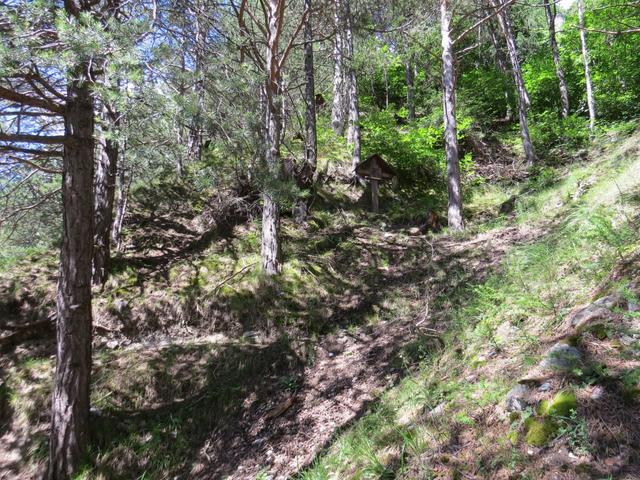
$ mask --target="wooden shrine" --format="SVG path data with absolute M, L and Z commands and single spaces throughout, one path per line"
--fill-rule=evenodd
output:
M 392 180 L 396 175 L 395 171 L 379 154 L 374 154 L 356 166 L 356 173 L 358 176 L 368 180 L 371 182 L 372 199 L 372 211 L 377 214 L 379 210 L 379 183 Z

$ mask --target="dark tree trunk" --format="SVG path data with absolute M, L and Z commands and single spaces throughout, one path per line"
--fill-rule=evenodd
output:
M 455 94 L 455 70 L 453 48 L 451 36 L 451 12 L 449 8 L 448 0 L 441 0 L 440 5 L 443 73 L 442 77 L 443 89 L 443 100 L 445 133 L 445 147 L 447 166 L 448 200 L 448 227 L 453 230 L 462 230 L 464 226 L 462 215 L 462 202 L 457 135 L 456 101 Z
M 556 71 L 556 75 L 558 79 L 561 103 L 561 113 L 563 118 L 567 117 L 569 113 L 569 102 L 568 91 L 563 69 L 560 60 L 559 51 L 556 36 L 555 26 L 556 10 L 555 2 L 552 9 L 549 0 L 544 0 L 544 4 L 549 28 L 549 41 Z
M 94 235 L 93 270 L 93 285 L 103 285 L 107 278 L 111 255 L 111 237 L 114 215 L 113 216 L 118 158 L 118 142 L 108 136 L 108 128 L 98 139 L 98 152 L 96 166 L 94 190 L 95 222 Z M 104 118 L 108 122 L 108 115 L 104 114 Z
M 303 188 L 308 189 L 312 187 L 317 167 L 317 139 L 316 116 L 315 79 L 314 57 L 313 46 L 313 34 L 311 12 L 312 4 L 312 0 L 305 0 L 304 7 L 307 14 L 304 27 L 304 55 L 305 77 L 305 164 L 300 175 L 300 182 Z M 304 223 L 308 215 L 308 201 L 304 198 L 299 198 L 294 207 L 294 220 L 298 223 Z
M 63 235 L 61 251 L 61 263 L 57 297 L 57 357 L 52 404 L 52 416 L 50 446 L 50 459 L 48 476 L 50 480 L 67 479 L 76 471 L 83 459 L 89 439 L 89 388 L 90 384 L 92 319 L 91 302 L 91 274 L 93 235 L 94 108 L 88 81 L 76 79 L 85 76 L 89 65 L 83 65 L 74 75 L 67 88 L 67 102 L 65 116 L 65 132 L 67 139 L 64 147 L 62 188 L 63 206 Z
M 308 12 L 304 27 L 304 54 L 305 76 L 305 100 L 306 104 L 305 115 L 305 161 L 311 168 L 314 173 L 317 165 L 317 140 L 316 117 L 315 92 L 315 74 L 314 63 L 313 40 L 313 34 L 311 14 L 311 0 L 305 0 L 305 11 Z
M 414 72 L 413 64 L 411 60 L 407 60 L 405 64 L 405 76 L 407 88 L 407 97 L 408 121 L 414 121 L 416 117 L 415 110 L 415 101 Z
M 588 48 L 586 40 L 586 36 L 584 16 L 584 0 L 578 0 L 578 5 L 579 23 L 581 47 L 584 67 L 586 88 L 587 100 L 589 115 L 589 128 L 590 132 L 594 132 L 596 117 L 595 102 L 593 94 L 592 78 L 590 72 L 590 61 Z
M 497 16 L 499 24 L 505 38 L 512 68 L 512 72 L 518 95 L 518 107 L 521 135 L 527 166 L 532 166 L 537 160 L 532 142 L 531 141 L 528 126 L 527 112 L 529 105 L 529 100 L 523 78 L 516 44 L 507 7 L 499 12 Z M 501 3 L 497 0 L 492 0 L 492 4 L 495 9 L 501 8 Z

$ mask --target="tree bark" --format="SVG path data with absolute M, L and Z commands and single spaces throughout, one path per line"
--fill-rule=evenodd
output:
M 405 76 L 407 88 L 407 99 L 408 121 L 414 121 L 416 117 L 415 110 L 415 97 L 414 74 L 413 63 L 409 58 L 405 63 Z
M 527 166 L 532 166 L 537 160 L 534 148 L 530 138 L 528 126 L 527 110 L 530 102 L 523 78 L 515 40 L 507 7 L 499 12 L 497 16 L 500 27 L 505 38 L 512 68 L 512 72 L 518 95 L 518 109 L 520 126 L 523 148 L 525 155 Z M 502 5 L 496 0 L 491 0 L 493 7 L 497 9 Z
M 98 152 L 96 166 L 94 190 L 94 206 L 95 210 L 94 223 L 93 281 L 93 285 L 103 285 L 108 277 L 108 272 L 111 256 L 111 236 L 114 217 L 113 213 L 114 207 L 116 179 L 118 160 L 118 142 L 109 136 L 109 129 L 116 126 L 112 125 L 105 128 L 98 137 Z M 108 119 L 109 115 L 105 112 L 103 116 L 106 124 L 114 119 Z
M 549 41 L 559 85 L 561 104 L 561 113 L 563 118 L 567 117 L 569 113 L 569 103 L 568 90 L 563 69 L 560 60 L 559 51 L 556 36 L 555 26 L 556 12 L 555 2 L 552 9 L 549 0 L 544 0 L 544 4 L 549 30 Z
M 334 61 L 333 90 L 332 115 L 332 127 L 336 135 L 343 135 L 345 130 L 347 106 L 347 99 L 345 65 L 345 41 L 344 37 L 345 33 L 345 20 L 343 0 L 335 0 L 334 7 L 334 24 L 335 28 L 334 49 L 333 53 Z
M 282 121 L 281 117 L 282 109 L 281 75 L 279 57 L 279 42 L 284 20 L 284 0 L 269 0 L 268 37 L 267 42 L 266 63 L 267 79 L 265 85 L 266 109 L 266 163 L 269 180 L 267 187 L 263 194 L 262 235 L 262 265 L 264 273 L 268 275 L 276 275 L 281 271 L 280 249 L 280 210 L 275 193 L 278 183 L 282 181 L 282 164 L 280 150 Z
M 118 173 L 117 197 L 115 209 L 115 217 L 112 230 L 112 242 L 116 249 L 116 251 L 120 251 L 122 242 L 122 229 L 128 201 L 128 191 L 131 181 L 131 176 L 127 181 L 126 170 L 126 142 L 124 142 L 120 157 L 120 167 L 117 169 Z
M 462 215 L 462 206 L 461 183 L 459 165 L 459 157 L 457 137 L 457 120 L 456 116 L 455 71 L 453 46 L 451 36 L 451 12 L 449 8 L 448 0 L 440 0 L 442 53 L 443 71 L 442 77 L 443 89 L 444 128 L 447 169 L 448 199 L 448 225 L 451 230 L 462 230 L 464 226 Z
M 344 36 L 344 56 L 347 62 L 347 79 L 348 109 L 348 122 L 347 143 L 352 146 L 352 173 L 355 177 L 356 166 L 360 163 L 361 157 L 361 139 L 358 97 L 358 88 L 357 77 L 354 62 L 354 53 L 353 30 L 350 6 L 350 0 L 344 0 L 345 33 Z
M 73 79 L 68 84 L 65 117 L 65 131 L 67 138 L 64 146 L 62 190 L 63 204 L 63 234 L 57 298 L 57 359 L 52 400 L 52 414 L 48 479 L 53 480 L 67 479 L 76 472 L 83 459 L 89 439 L 89 388 L 90 384 L 92 319 L 91 302 L 91 274 L 93 238 L 94 108 L 88 81 L 79 77 L 85 77 L 90 65 L 84 64 L 74 72 Z
M 589 113 L 589 129 L 592 134 L 595 127 L 596 116 L 595 103 L 593 93 L 593 89 L 590 71 L 590 58 L 586 38 L 584 15 L 584 0 L 578 0 L 578 6 L 580 38 L 584 67 L 586 88 L 588 109 Z
M 302 183 L 302 187 L 308 189 L 312 187 L 317 167 L 317 138 L 316 115 L 315 82 L 314 54 L 313 49 L 313 34 L 311 12 L 312 4 L 312 0 L 304 0 L 304 8 L 307 13 L 304 26 L 304 57 L 305 79 L 305 134 L 304 138 L 305 144 L 305 164 L 302 169 L 300 183 Z M 304 223 L 308 215 L 308 201 L 304 198 L 299 198 L 294 207 L 294 220 L 298 223 Z

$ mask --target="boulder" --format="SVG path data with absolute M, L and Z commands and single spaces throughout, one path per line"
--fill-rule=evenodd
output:
M 531 394 L 530 388 L 525 385 L 521 384 L 517 385 L 508 392 L 506 398 L 506 410 L 510 412 L 521 412 L 527 409 L 531 404 L 530 400 Z
M 612 310 L 616 308 L 627 308 L 627 302 L 625 298 L 616 293 L 601 298 L 575 312 L 571 317 L 571 326 L 580 331 L 595 321 L 604 320 L 608 320 L 613 313 Z
M 569 345 L 561 343 L 557 343 L 547 351 L 544 358 L 540 364 L 543 369 L 550 370 L 559 373 L 570 373 L 574 370 L 582 367 L 582 355 L 578 349 Z

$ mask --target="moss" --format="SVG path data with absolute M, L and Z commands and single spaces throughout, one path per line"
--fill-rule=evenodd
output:
M 551 400 L 543 400 L 538 407 L 538 414 L 545 417 L 554 416 L 561 416 L 566 417 L 570 415 L 571 411 L 577 409 L 577 399 L 575 393 L 572 391 L 561 391 L 555 395 Z
M 530 417 L 525 422 L 525 430 L 526 434 L 525 439 L 526 443 L 532 446 L 541 447 L 545 445 L 555 434 L 557 430 L 557 426 L 553 420 L 547 417 Z
M 608 338 L 609 335 L 608 330 L 604 324 L 600 323 L 599 323 L 589 327 L 587 331 L 593 335 L 595 337 L 600 340 L 604 340 Z

